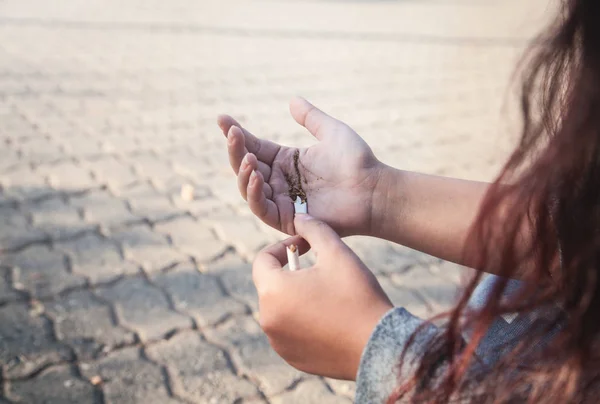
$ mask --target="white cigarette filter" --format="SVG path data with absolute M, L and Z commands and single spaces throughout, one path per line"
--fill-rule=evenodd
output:
M 299 269 L 300 269 L 299 257 L 299 253 L 298 249 L 296 245 L 293 244 L 287 247 L 287 254 L 289 269 L 291 271 L 295 271 Z
M 301 198 L 298 195 L 294 203 L 294 209 L 295 213 L 301 213 L 306 214 L 307 212 L 307 204 L 306 202 L 302 202 Z

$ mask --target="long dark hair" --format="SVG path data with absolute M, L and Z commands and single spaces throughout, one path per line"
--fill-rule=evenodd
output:
M 600 401 L 600 352 L 598 343 L 600 331 L 600 0 L 565 0 L 557 18 L 545 32 L 536 39 L 524 58 L 521 67 L 523 128 L 520 142 L 485 197 L 465 247 L 465 259 L 478 269 L 500 275 L 502 280 L 496 283 L 482 308 L 473 310 L 467 304 L 482 276 L 481 272 L 471 279 L 455 308 L 445 315 L 448 321 L 438 336 L 432 339 L 413 376 L 401 374 L 400 385 L 387 402 L 392 403 L 401 399 L 413 402 L 444 403 L 454 401 L 484 403 L 528 402 L 535 403 L 583 403 Z M 560 314 L 532 323 L 519 344 L 490 367 L 481 366 L 475 353 L 494 319 L 506 313 L 540 311 L 550 307 Z M 503 299 L 508 277 L 524 280 L 523 287 L 508 301 Z M 470 329 L 470 341 L 463 345 L 462 332 Z

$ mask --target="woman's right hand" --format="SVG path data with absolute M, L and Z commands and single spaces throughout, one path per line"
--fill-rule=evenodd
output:
M 329 377 L 351 380 L 355 379 L 362 354 L 377 323 L 393 306 L 373 274 L 328 225 L 305 214 L 297 214 L 295 222 L 298 235 L 263 249 L 256 257 L 253 264 L 253 280 L 257 290 L 259 305 L 259 321 L 275 351 L 291 365 L 302 371 Z M 287 262 L 286 248 L 292 244 L 297 245 L 302 254 L 310 248 L 314 251 L 316 259 L 314 265 L 293 272 L 282 269 Z
M 232 117 L 226 115 L 218 117 L 218 123 L 226 137 L 230 163 L 237 177 L 240 192 L 247 201 L 252 212 L 267 224 L 290 235 L 295 235 L 293 201 L 290 195 L 290 183 L 296 187 L 301 186 L 306 195 L 309 214 L 329 224 L 342 236 L 370 233 L 373 219 L 373 195 L 383 167 L 364 140 L 353 130 L 345 124 L 329 116 L 302 98 L 294 98 L 290 104 L 290 111 L 294 119 L 320 141 L 316 145 L 302 149 L 282 146 L 256 137 L 239 125 Z

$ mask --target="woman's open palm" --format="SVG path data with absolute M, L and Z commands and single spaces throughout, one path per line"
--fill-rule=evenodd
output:
M 230 116 L 225 115 L 218 117 L 218 123 L 226 137 L 230 163 L 236 175 L 240 192 L 247 201 L 252 212 L 267 224 L 290 235 L 295 234 L 293 198 L 299 193 L 306 196 L 308 208 L 311 215 L 328 223 L 342 236 L 368 233 L 371 220 L 373 192 L 379 177 L 381 165 L 369 147 L 357 133 L 345 124 L 331 117 L 301 98 L 294 98 L 290 104 L 290 111 L 294 119 L 320 141 L 316 145 L 301 149 L 282 146 L 255 136 L 245 129 Z

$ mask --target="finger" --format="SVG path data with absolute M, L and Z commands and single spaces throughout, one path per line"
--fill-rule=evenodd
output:
M 331 251 L 336 248 L 344 246 L 344 245 L 339 236 L 331 227 L 324 222 L 313 217 L 307 214 L 297 214 L 295 217 L 294 222 L 296 233 L 306 239 L 317 255 L 322 251 Z
M 298 124 L 303 126 L 314 136 L 321 141 L 327 136 L 335 133 L 336 126 L 345 124 L 330 116 L 311 104 L 303 98 L 299 97 L 296 97 L 290 101 L 290 110 L 291 114 Z
M 263 162 L 259 160 L 257 162 L 258 169 L 264 177 L 265 181 L 269 181 L 271 174 L 272 171 L 270 166 Z
M 262 189 L 267 199 L 272 198 L 273 192 L 271 187 L 264 179 L 264 163 L 259 162 L 252 153 L 247 153 L 244 157 L 240 166 L 237 178 L 237 182 L 240 193 L 245 200 L 247 200 L 247 193 L 249 181 L 252 171 L 257 170 L 260 172 L 263 177 L 263 184 Z M 262 170 L 261 169 L 261 164 L 263 165 Z
M 228 133 L 227 141 L 228 147 L 228 152 L 230 164 L 235 173 L 238 174 L 239 173 L 239 169 L 243 159 L 247 152 L 245 147 L 245 143 L 243 134 L 238 127 L 231 127 Z
M 229 160 L 234 172 L 238 173 L 240 168 L 241 162 L 248 152 L 247 148 L 245 146 L 245 140 L 241 130 L 237 126 L 232 126 L 228 138 L 228 144 Z M 264 162 L 258 161 L 258 168 L 268 182 L 271 172 L 271 167 Z
M 233 118 L 227 115 L 222 115 L 218 117 L 218 124 L 227 137 L 231 127 L 235 126 L 241 129 L 245 139 L 245 144 L 248 151 L 255 154 L 259 160 L 264 162 L 269 165 L 272 163 L 280 149 L 281 146 L 267 140 L 260 139 L 245 129 Z
M 264 188 L 265 183 L 261 173 L 254 170 L 250 176 L 246 194 L 248 203 L 250 208 L 253 213 L 269 226 L 277 228 L 279 224 L 279 215 L 277 206 L 274 201 L 267 199 Z
M 283 266 L 287 265 L 287 247 L 293 244 L 299 248 L 300 255 L 302 255 L 309 251 L 310 247 L 307 242 L 298 236 L 294 236 L 285 240 L 272 245 L 262 250 L 257 254 L 253 263 L 253 280 L 258 290 L 270 278 L 282 271 Z
M 243 159 L 240 165 L 237 180 L 238 189 L 244 200 L 247 200 L 247 194 L 248 186 L 252 172 L 257 168 L 257 161 L 254 155 L 248 153 Z

